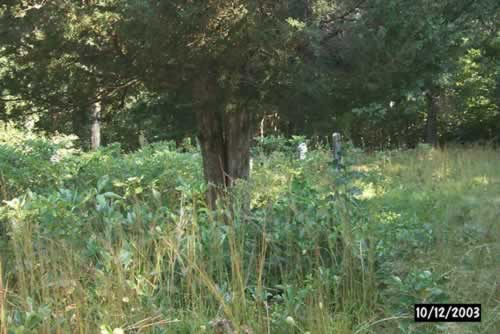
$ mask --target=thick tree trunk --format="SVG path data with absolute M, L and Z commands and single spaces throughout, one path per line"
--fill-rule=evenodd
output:
M 227 187 L 231 187 L 237 179 L 247 178 L 249 174 L 250 148 L 251 142 L 251 125 L 250 114 L 245 110 L 219 110 L 214 97 L 215 83 L 211 83 L 207 80 L 200 80 L 195 86 L 194 93 L 198 102 L 196 106 L 196 111 L 198 123 L 199 137 L 203 162 L 204 177 L 209 186 L 207 194 L 207 203 L 210 208 L 215 208 L 216 202 L 224 193 Z
M 250 152 L 252 128 L 251 115 L 247 110 L 235 110 L 226 112 L 224 116 L 224 140 L 226 156 L 225 162 L 226 180 L 226 186 L 232 186 L 235 180 L 248 178 L 250 165 Z
M 250 163 L 251 125 L 249 114 L 243 110 L 219 113 L 207 109 L 198 111 L 199 133 L 199 138 L 203 162 L 203 167 L 205 179 L 209 184 L 209 189 L 207 195 L 207 200 L 209 207 L 215 208 L 216 200 L 223 194 L 225 189 L 234 185 L 236 179 L 246 179 L 249 175 Z
M 101 129 L 100 124 L 101 114 L 101 110 L 102 106 L 100 101 L 99 101 L 92 104 L 92 107 L 90 115 L 91 117 L 91 149 L 93 150 L 97 150 L 101 145 Z
M 194 106 L 198 124 L 198 136 L 202 155 L 204 176 L 205 180 L 208 184 L 207 199 L 207 205 L 213 209 L 225 183 L 223 167 L 224 151 L 223 126 L 219 119 L 220 115 L 217 113 L 215 100 L 216 86 L 216 82 L 208 77 L 200 76 L 199 80 L 194 83 L 193 88 L 193 98 L 195 102 Z
M 431 92 L 427 94 L 428 106 L 427 110 L 428 110 L 427 114 L 426 129 L 426 143 L 430 144 L 437 147 L 438 141 L 438 122 L 439 102 L 439 98 Z
M 222 193 L 225 186 L 225 172 L 224 168 L 226 157 L 225 152 L 222 123 L 218 114 L 208 109 L 198 111 L 199 140 L 203 162 L 203 168 L 205 180 L 208 184 L 207 203 L 210 208 L 215 208 L 216 200 Z

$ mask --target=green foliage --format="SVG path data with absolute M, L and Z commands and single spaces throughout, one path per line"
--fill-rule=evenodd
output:
M 52 191 L 61 186 L 65 168 L 58 162 L 79 151 L 72 146 L 75 139 L 73 136 L 57 136 L 50 139 L 45 138 L 30 132 L 22 132 L 14 128 L 12 124 L 0 122 L 0 190 L 5 200 L 7 195 L 14 196 L 28 189 L 41 192 Z
M 0 10 L 1 39 L 0 56 L 2 86 L 0 102 L 1 118 L 21 122 L 36 113 L 38 128 L 53 133 L 73 133 L 79 135 L 81 147 L 88 147 L 90 128 L 89 108 L 96 99 L 103 105 L 101 120 L 104 143 L 120 142 L 126 150 L 137 149 L 139 132 L 144 131 L 148 141 L 177 140 L 197 134 L 194 107 L 203 99 L 193 86 L 206 79 L 211 85 L 210 99 L 214 99 L 210 112 L 219 113 L 228 105 L 236 103 L 240 111 L 253 114 L 254 121 L 266 114 L 279 112 L 278 131 L 288 137 L 296 133 L 309 136 L 328 135 L 335 130 L 346 134 L 358 145 L 373 148 L 415 147 L 424 137 L 429 107 L 426 97 L 430 93 L 440 98 L 437 132 L 442 142 L 457 141 L 496 140 L 498 131 L 498 32 L 495 26 L 500 12 L 496 1 L 415 1 L 401 0 L 358 2 L 349 0 L 265 2 L 237 1 L 226 3 L 211 1 L 201 3 L 178 1 L 160 4 L 138 1 L 106 1 L 94 2 L 54 2 L 32 5 L 27 1 L 5 3 Z
M 436 151 L 429 146 L 420 146 L 412 151 L 386 151 L 370 156 L 348 147 L 345 154 L 346 171 L 337 172 L 331 167 L 331 153 L 323 148 L 310 150 L 306 160 L 297 160 L 286 142 L 270 138 L 262 142 L 278 143 L 270 154 L 257 154 L 250 180 L 238 182 L 232 193 L 234 200 L 213 212 L 205 209 L 203 194 L 205 190 L 198 151 L 178 153 L 167 143 L 155 143 L 133 153 L 123 154 L 118 145 L 90 153 L 66 152 L 58 163 L 49 160 L 56 150 L 72 142 L 70 138 L 45 138 L 7 126 L 0 150 L 22 160 L 22 177 L 16 177 L 16 159 L 1 159 L 2 169 L 8 188 L 2 183 L 3 202 L 0 208 L 0 286 L 8 284 L 4 319 L 0 325 L 14 333 L 88 332 L 141 331 L 151 333 L 188 333 L 210 331 L 210 321 L 220 316 L 239 326 L 249 326 L 256 332 L 288 333 L 309 331 L 318 333 L 387 332 L 391 333 L 423 331 L 439 333 L 442 325 L 421 327 L 411 322 L 413 302 L 483 302 L 483 323 L 468 327 L 471 331 L 493 333 L 498 324 L 497 308 L 491 298 L 492 287 L 498 276 L 497 177 L 498 154 L 490 149 Z M 243 200 L 250 196 L 250 208 Z M 373 322 L 394 317 L 393 321 Z

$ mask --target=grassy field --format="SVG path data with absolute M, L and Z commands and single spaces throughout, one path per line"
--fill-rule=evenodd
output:
M 215 213 L 203 207 L 204 186 L 198 153 L 192 146 L 178 153 L 168 143 L 154 144 L 131 154 L 123 154 L 116 145 L 89 154 L 73 149 L 71 137 L 46 138 L 4 126 L 0 136 L 0 272 L 0 333 L 231 333 L 221 327 L 232 327 L 232 333 L 341 333 L 500 333 L 500 152 L 484 147 L 433 149 L 421 145 L 418 149 L 367 154 L 351 148 L 346 152 L 346 171 L 338 172 L 331 167 L 329 151 L 320 147 L 310 152 L 306 161 L 298 161 L 285 142 L 270 148 L 260 144 L 255 148 L 253 173 L 249 182 L 241 182 Z M 475 324 L 446 323 L 416 324 L 413 320 L 413 304 L 421 302 L 482 303 L 482 322 Z

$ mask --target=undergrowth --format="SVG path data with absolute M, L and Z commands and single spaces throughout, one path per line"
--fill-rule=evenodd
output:
M 240 182 L 216 211 L 208 211 L 204 204 L 205 187 L 201 172 L 201 156 L 194 148 L 180 153 L 168 143 L 152 144 L 134 153 L 124 154 L 116 144 L 88 154 L 73 148 L 73 138 L 64 135 L 51 138 L 24 132 L 4 124 L 0 141 L 0 333 L 216 333 L 218 323 L 226 323 L 239 333 L 498 333 L 500 328 L 500 233 L 498 219 L 500 212 L 500 153 L 487 147 L 455 148 L 436 150 L 423 146 L 414 150 L 382 152 L 370 156 L 350 147 L 345 156 L 345 170 L 336 172 L 326 147 L 310 151 L 306 160 L 297 160 L 286 140 L 268 139 L 254 149 L 254 165 L 250 180 Z M 478 324 L 414 324 L 413 304 L 419 302 L 482 303 L 482 322 Z

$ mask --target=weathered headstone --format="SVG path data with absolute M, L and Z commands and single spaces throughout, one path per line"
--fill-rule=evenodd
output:
M 100 101 L 96 101 L 92 106 L 91 113 L 91 146 L 92 150 L 97 150 L 101 145 L 101 114 L 102 106 Z
M 332 147 L 333 161 L 335 166 L 337 170 L 340 170 L 342 165 L 342 150 L 341 135 L 336 132 L 332 134 Z
M 141 148 L 145 146 L 146 144 L 147 146 L 147 139 L 145 135 L 145 131 L 144 130 L 140 130 L 139 133 L 139 139 L 138 137 L 139 144 Z
M 303 142 L 298 145 L 299 160 L 304 160 L 306 159 L 306 155 L 308 151 L 307 144 L 304 142 Z

